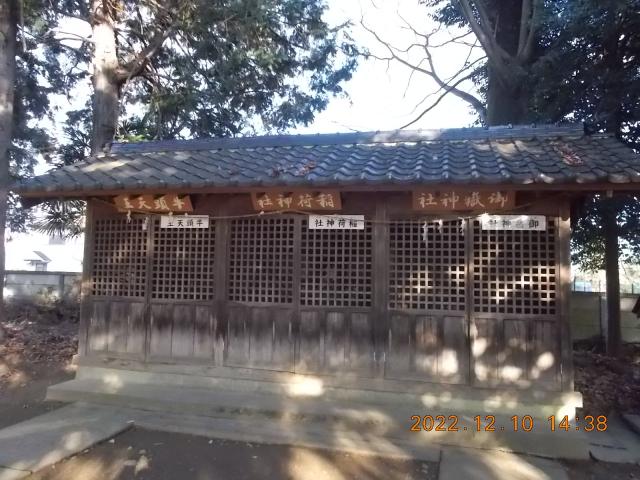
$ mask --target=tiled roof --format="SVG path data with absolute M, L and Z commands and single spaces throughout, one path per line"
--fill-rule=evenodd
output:
M 109 153 L 26 180 L 15 186 L 14 190 L 28 196 L 39 196 L 124 191 L 173 189 L 182 191 L 200 188 L 250 188 L 276 186 L 306 187 L 368 185 L 375 186 L 453 184 L 495 184 L 508 185 L 541 184 L 640 183 L 640 156 L 613 137 L 604 135 L 586 135 L 581 127 L 506 127 L 316 135 L 251 137 L 222 139 L 161 141 L 113 145 Z

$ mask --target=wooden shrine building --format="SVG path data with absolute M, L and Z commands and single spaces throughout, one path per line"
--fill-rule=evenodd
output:
M 432 393 L 454 386 L 459 397 L 487 398 L 500 392 L 528 392 L 551 405 L 579 405 L 580 395 L 573 393 L 572 346 L 569 324 L 570 264 L 569 248 L 571 203 L 587 193 L 639 190 L 640 157 L 611 136 L 585 134 L 582 128 L 553 126 L 242 138 L 113 144 L 109 152 L 25 181 L 15 188 L 27 206 L 46 199 L 85 199 L 87 210 L 78 372 L 101 369 L 106 377 L 128 371 L 132 380 L 185 384 L 186 378 L 203 387 L 210 378 L 285 384 L 311 378 L 328 388 L 357 388 L 369 391 Z

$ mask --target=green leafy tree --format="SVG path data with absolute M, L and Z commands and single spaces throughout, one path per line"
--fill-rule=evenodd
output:
M 50 138 L 45 128 L 38 125 L 38 120 L 50 114 L 49 94 L 53 92 L 63 92 L 68 85 L 61 71 L 58 59 L 58 46 L 55 42 L 45 44 L 41 41 L 49 32 L 54 18 L 41 0 L 8 0 L 0 3 L 0 280 L 4 281 L 5 245 L 5 227 L 9 226 L 12 231 L 24 231 L 31 216 L 19 203 L 17 198 L 8 191 L 9 185 L 18 178 L 32 174 L 40 152 L 47 152 L 50 148 Z M 5 319 L 2 292 L 0 288 L 0 326 Z
M 322 19 L 327 7 L 323 0 L 200 0 L 189 2 L 145 0 L 125 1 L 93 0 L 64 0 L 57 3 L 54 10 L 59 20 L 66 18 L 81 19 L 91 26 L 91 38 L 72 37 L 78 40 L 75 50 L 67 47 L 66 54 L 74 68 L 85 66 L 85 77 L 91 72 L 93 91 L 91 103 L 85 108 L 71 112 L 64 130 L 67 139 L 60 148 L 58 164 L 74 163 L 89 153 L 104 150 L 115 139 L 122 141 L 153 139 L 231 136 L 246 132 L 283 131 L 293 126 L 311 122 L 317 112 L 325 108 L 331 96 L 342 94 L 342 83 L 349 79 L 356 63 L 357 53 L 347 33 L 347 25 L 330 26 Z M 45 217 L 35 226 L 42 230 L 64 229 L 65 234 L 77 233 L 78 211 L 50 201 L 45 207 Z
M 332 28 L 323 19 L 326 8 L 323 0 L 198 0 L 191 2 L 145 0 L 127 1 L 93 0 L 65 0 L 57 4 L 58 15 L 86 20 L 91 26 L 91 49 L 82 48 L 75 54 L 78 62 L 94 66 L 91 75 L 93 85 L 91 151 L 102 151 L 116 136 L 139 135 L 154 138 L 169 138 L 235 135 L 247 131 L 281 131 L 295 125 L 309 123 L 317 112 L 325 108 L 330 96 L 342 92 L 341 83 L 349 78 L 355 65 L 356 53 L 343 24 Z

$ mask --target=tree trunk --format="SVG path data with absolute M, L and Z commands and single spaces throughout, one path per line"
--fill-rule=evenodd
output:
M 620 301 L 619 266 L 618 256 L 619 252 L 618 239 L 617 210 L 615 202 L 611 199 L 606 199 L 602 215 L 602 220 L 605 248 L 606 289 L 607 307 L 607 323 L 606 350 L 609 355 L 614 356 L 619 356 L 621 352 L 621 324 Z
M 12 140 L 15 73 L 17 10 L 16 0 L 1 0 L 0 5 L 0 282 L 0 342 L 4 337 L 4 325 L 6 321 L 6 314 L 3 295 L 5 270 L 5 229 L 7 213 L 10 156 L 9 151 Z
M 491 126 L 511 124 L 521 124 L 528 123 L 528 94 L 526 90 L 515 85 L 511 85 L 511 79 L 502 79 L 498 75 L 493 73 L 489 66 L 488 86 L 487 91 L 487 124 Z
M 91 20 L 94 45 L 93 68 L 93 120 L 91 146 L 92 153 L 102 152 L 113 141 L 118 123 L 120 87 L 116 74 L 119 66 L 117 55 L 117 44 L 114 25 L 116 20 L 116 14 L 113 3 L 107 0 L 92 0 Z
M 498 45 L 510 55 L 512 64 L 508 74 L 502 74 L 488 64 L 487 107 L 487 125 L 500 125 L 529 123 L 529 101 L 531 94 L 526 78 L 521 78 L 526 70 L 526 65 L 520 65 L 517 58 L 519 42 L 521 22 L 522 0 L 503 0 L 489 3 L 490 7 L 489 13 L 491 21 L 495 27 L 495 38 Z M 529 63 L 532 59 L 523 59 L 524 63 Z

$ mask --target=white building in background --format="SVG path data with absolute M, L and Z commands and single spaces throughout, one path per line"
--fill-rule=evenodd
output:
M 71 239 L 64 239 L 60 237 L 53 237 L 37 232 L 17 233 L 7 232 L 5 247 L 5 270 L 49 271 L 64 272 L 81 272 L 83 256 L 83 236 Z

